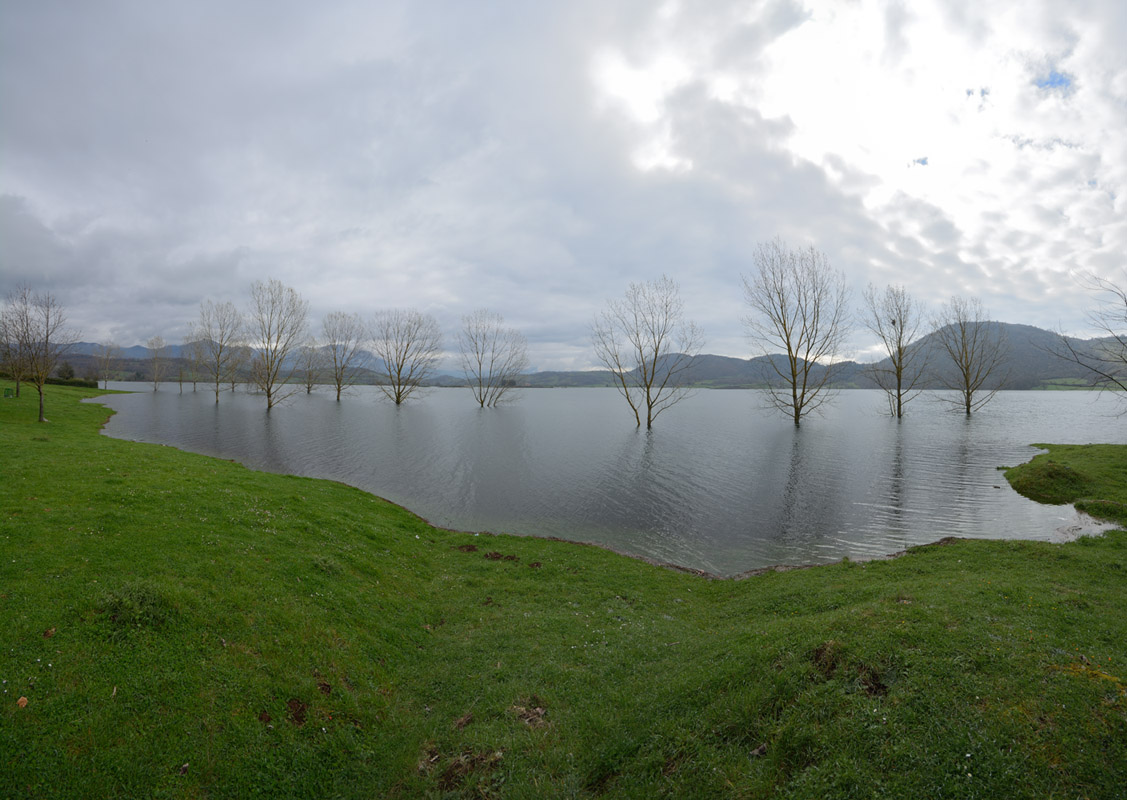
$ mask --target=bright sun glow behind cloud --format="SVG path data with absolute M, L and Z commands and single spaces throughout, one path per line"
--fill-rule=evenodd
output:
M 600 52 L 594 60 L 593 79 L 606 100 L 625 111 L 627 116 L 638 128 L 640 141 L 632 156 L 636 166 L 643 171 L 658 168 L 674 170 L 691 168 L 691 161 L 677 156 L 673 150 L 669 121 L 664 118 L 664 104 L 669 95 L 693 78 L 692 70 L 686 62 L 671 53 L 661 54 L 649 63 L 639 66 L 632 65 L 622 53 L 609 48 Z
M 682 139 L 673 125 L 676 91 L 696 83 L 715 101 L 788 123 L 788 134 L 771 144 L 818 168 L 840 191 L 857 197 L 875 221 L 888 230 L 893 249 L 918 269 L 949 270 L 957 263 L 970 271 L 955 276 L 950 291 L 968 291 L 978 279 L 998 282 L 997 291 L 1042 296 L 1071 271 L 1099 271 L 1120 258 L 1127 244 L 1123 219 L 1127 186 L 1126 106 L 1124 61 L 1109 64 L 1097 24 L 1077 16 L 1064 19 L 1049 6 L 1001 4 L 957 9 L 947 2 L 865 2 L 807 2 L 787 30 L 763 37 L 761 49 L 735 67 L 718 54 L 730 32 L 721 25 L 700 25 L 693 9 L 670 10 L 640 36 L 632 57 L 605 47 L 595 60 L 594 80 L 605 102 L 623 113 L 638 131 L 633 160 L 638 169 L 690 170 L 694 161 L 677 148 Z M 883 265 L 894 277 L 896 265 Z

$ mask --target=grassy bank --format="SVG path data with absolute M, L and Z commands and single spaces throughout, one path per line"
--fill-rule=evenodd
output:
M 1127 526 L 1127 447 L 1118 445 L 1063 445 L 1037 444 L 1049 452 L 1037 456 L 1029 462 L 1007 470 L 1005 475 L 1017 491 L 1039 502 L 1059 504 L 1072 503 L 1080 510 L 1102 519 Z
M 94 391 L 49 386 L 49 425 L 35 424 L 31 398 L 0 401 L 0 797 L 544 797 L 1116 797 L 1127 783 L 1127 533 L 1066 544 L 972 541 L 920 548 L 891 561 L 841 564 L 734 581 L 714 581 L 651 566 L 594 548 L 529 538 L 478 536 L 436 530 L 400 508 L 336 483 L 253 472 L 230 462 L 99 436 L 106 409 L 76 401 Z

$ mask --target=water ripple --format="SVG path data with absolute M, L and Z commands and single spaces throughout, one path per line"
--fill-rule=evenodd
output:
M 162 443 L 239 461 L 251 467 L 341 480 L 400 503 L 439 525 L 470 530 L 503 531 L 593 541 L 624 551 L 728 575 L 777 563 L 803 564 L 876 556 L 951 535 L 1051 539 L 1057 528 L 1076 519 L 1070 508 L 1040 506 L 1015 495 L 995 467 L 1023 462 L 1035 453 L 1028 443 L 1107 441 L 1114 400 L 1085 393 L 1002 392 L 986 410 L 970 419 L 946 411 L 933 394 L 918 399 L 902 422 L 882 416 L 883 399 L 876 392 L 844 392 L 822 418 L 812 418 L 798 431 L 788 421 L 765 411 L 756 391 L 703 391 L 663 416 L 653 431 L 636 430 L 620 398 L 610 389 L 527 390 L 521 403 L 492 411 L 474 406 L 465 390 L 435 390 L 419 402 L 398 408 L 381 401 L 370 387 L 362 387 L 338 403 L 330 393 L 301 394 L 267 414 L 261 396 L 224 393 L 218 406 L 206 392 L 180 394 L 171 389 L 103 398 L 117 413 L 105 427 L 110 436 Z

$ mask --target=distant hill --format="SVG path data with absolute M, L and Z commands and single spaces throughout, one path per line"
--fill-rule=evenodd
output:
M 1059 336 L 1053 332 L 1027 325 L 991 322 L 989 326 L 1002 337 L 1008 350 L 1005 365 L 985 388 L 1001 387 L 1018 390 L 1044 388 L 1051 384 L 1086 383 L 1091 376 L 1084 368 L 1053 355 L 1053 351 L 1059 348 Z M 940 343 L 938 333 L 931 333 L 919 341 L 929 360 L 931 377 L 924 382 L 924 388 L 944 388 L 944 374 L 949 372 L 949 360 Z M 1081 340 L 1070 337 L 1069 341 L 1079 348 L 1089 348 L 1100 340 Z M 873 385 L 862 373 L 860 380 L 861 384 Z
M 1032 326 L 993 322 L 991 326 L 1000 332 L 1009 348 L 1005 366 L 989 389 L 1001 384 L 1008 389 L 1036 389 L 1059 385 L 1088 384 L 1091 375 L 1080 366 L 1052 355 L 1059 341 L 1058 334 Z M 783 358 L 777 355 L 744 359 L 709 354 L 698 357 L 688 375 L 691 384 L 708 388 L 759 388 L 778 381 L 770 361 Z M 598 386 L 613 385 L 610 373 L 604 370 L 576 372 L 545 372 L 529 374 L 521 384 L 532 387 L 553 386 Z M 834 365 L 833 385 L 839 388 L 876 388 L 876 384 L 865 373 L 871 365 L 845 360 Z M 945 387 L 943 375 L 947 359 L 936 334 L 932 333 L 919 340 L 928 357 L 933 373 L 924 383 L 923 388 L 939 389 Z M 1078 348 L 1089 348 L 1100 341 L 1069 338 Z M 814 369 L 816 378 L 827 366 Z
M 992 321 L 991 325 L 1001 333 L 1008 345 L 1007 366 L 995 380 L 1010 389 L 1031 389 L 1090 384 L 1091 375 L 1081 367 L 1051 354 L 1059 341 L 1058 334 L 1032 326 Z M 757 388 L 778 380 L 771 367 L 771 359 L 782 359 L 781 355 L 746 359 L 706 354 L 697 358 L 688 374 L 690 384 L 704 388 Z M 611 373 L 605 370 L 542 371 L 523 375 L 519 385 L 532 388 L 575 387 L 605 387 L 614 385 Z M 148 380 L 150 373 L 150 353 L 145 346 L 123 347 L 117 375 L 126 380 Z M 846 361 L 834 365 L 833 385 L 839 388 L 875 388 L 875 383 L 865 374 L 869 364 Z M 932 333 L 920 340 L 920 345 L 928 354 L 933 370 L 923 388 L 944 388 L 942 374 L 947 360 L 936 334 Z M 96 372 L 95 357 L 99 344 L 80 341 L 64 357 L 81 377 L 93 377 Z M 168 348 L 170 363 L 166 372 L 168 382 L 175 382 L 182 373 L 186 378 L 190 373 L 184 345 L 170 344 Z M 430 386 L 461 386 L 466 384 L 461 376 L 444 373 L 434 376 Z M 378 381 L 377 373 L 369 368 L 361 371 L 359 383 L 372 384 Z M 1081 349 L 1090 348 L 1104 340 L 1084 340 L 1072 338 L 1069 342 Z M 828 367 L 817 366 L 815 373 Z M 369 367 L 379 366 L 373 359 Z
M 87 342 L 78 342 L 68 350 L 68 357 L 78 355 L 94 357 L 102 344 Z M 150 355 L 149 349 L 141 344 L 121 349 L 122 357 L 126 359 L 147 359 Z M 170 357 L 180 358 L 183 351 L 183 345 L 168 344 L 167 349 Z

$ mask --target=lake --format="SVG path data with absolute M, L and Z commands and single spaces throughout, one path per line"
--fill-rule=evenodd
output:
M 847 391 L 797 431 L 787 419 L 766 409 L 762 394 L 753 390 L 701 390 L 661 416 L 652 431 L 638 430 L 624 402 L 613 389 L 543 389 L 522 391 L 519 401 L 496 410 L 476 407 L 467 389 L 434 389 L 417 401 L 398 408 L 380 398 L 373 387 L 356 387 L 338 404 L 328 389 L 297 395 L 268 414 L 261 395 L 224 392 L 217 407 L 213 394 L 165 384 L 158 393 L 126 382 L 110 386 L 139 392 L 98 399 L 117 411 L 104 430 L 112 437 L 165 444 L 241 462 L 252 468 L 339 480 L 401 504 L 439 526 L 471 531 L 506 532 L 593 542 L 624 552 L 727 576 L 775 564 L 811 564 L 876 557 L 949 536 L 1066 540 L 1084 520 L 1069 506 L 1042 506 L 1015 494 L 996 467 L 1026 462 L 1037 452 L 1030 443 L 1125 442 L 1115 397 L 1087 392 L 1001 392 L 984 410 L 970 418 L 947 410 L 940 393 L 924 393 L 900 422 L 883 415 L 884 395 L 875 391 Z

